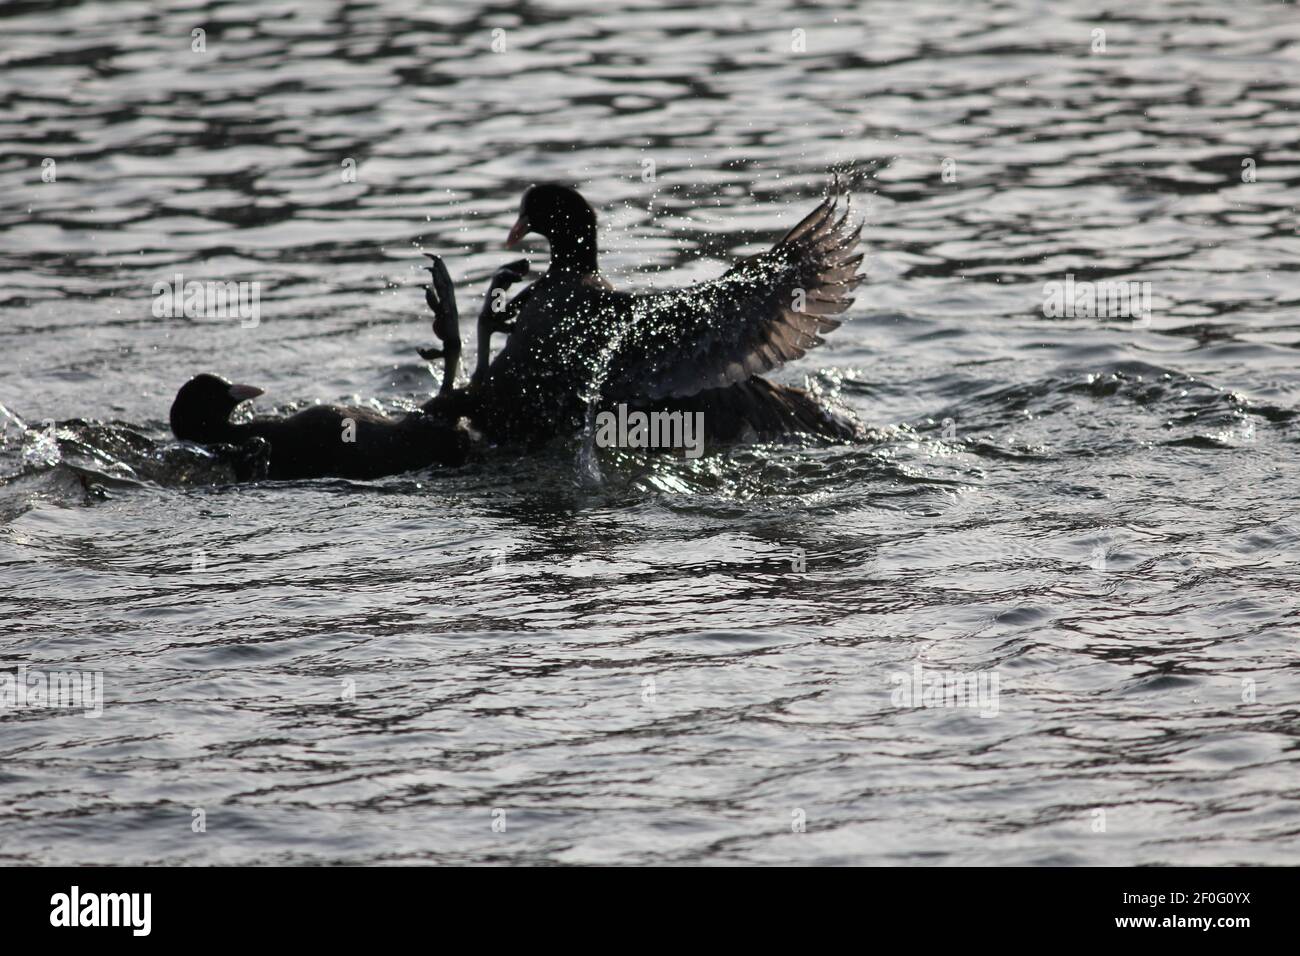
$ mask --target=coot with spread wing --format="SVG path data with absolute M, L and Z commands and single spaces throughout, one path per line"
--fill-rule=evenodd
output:
M 428 411 L 467 416 L 494 441 L 536 443 L 577 427 L 592 400 L 603 407 L 620 402 L 638 410 L 703 411 L 707 438 L 712 442 L 777 438 L 794 432 L 847 441 L 861 434 L 857 423 L 826 408 L 804 389 L 772 383 L 760 377 L 818 345 L 853 301 L 848 295 L 865 277 L 856 270 L 864 257 L 856 250 L 862 226 L 850 224 L 848 210 L 838 214 L 842 192 L 837 182 L 826 199 L 769 250 L 741 261 L 718 279 L 684 288 L 637 293 L 616 290 L 599 272 L 596 213 L 576 190 L 557 184 L 540 184 L 526 191 L 507 247 L 533 232 L 549 240 L 552 258 L 547 272 L 512 299 L 502 321 L 512 323 L 505 347 L 469 389 L 430 401 Z

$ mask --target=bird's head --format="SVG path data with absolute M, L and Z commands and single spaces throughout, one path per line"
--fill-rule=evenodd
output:
M 249 385 L 233 384 L 216 375 L 204 373 L 191 379 L 179 390 L 170 411 L 170 422 L 173 433 L 178 439 L 202 444 L 223 441 L 229 426 L 229 417 L 239 404 L 263 394 L 263 390 Z
M 522 198 L 519 217 L 509 233 L 506 243 L 506 248 L 513 248 L 526 234 L 535 233 L 544 236 L 550 242 L 553 263 L 595 267 L 597 225 L 596 214 L 588 202 L 574 188 L 554 183 L 543 183 L 530 187 Z

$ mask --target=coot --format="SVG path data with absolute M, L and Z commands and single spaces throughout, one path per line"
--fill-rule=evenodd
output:
M 367 409 L 328 405 L 312 406 L 286 418 L 257 418 L 245 424 L 231 424 L 229 417 L 239 404 L 262 394 L 261 388 L 230 383 L 217 375 L 203 373 L 190 380 L 179 391 L 169 413 L 172 430 L 178 439 L 206 445 L 228 444 L 238 446 L 258 438 L 269 444 L 269 461 L 265 476 L 275 481 L 333 476 L 356 479 L 370 479 L 432 466 L 463 464 L 469 449 L 469 436 L 454 426 L 418 411 L 395 420 Z
M 530 232 L 540 234 L 551 242 L 549 271 L 517 295 L 499 321 L 513 323 L 504 349 L 467 389 L 433 399 L 425 409 L 451 417 L 466 415 L 495 442 L 537 442 L 577 428 L 592 399 L 604 408 L 621 402 L 637 410 L 703 411 L 707 442 L 776 438 L 796 432 L 845 441 L 861 435 L 859 424 L 829 410 L 805 390 L 773 383 L 759 377 L 822 343 L 821 335 L 840 325 L 835 317 L 853 304 L 848 294 L 865 278 L 856 271 L 863 257 L 856 249 L 862 226 L 850 224 L 847 208 L 838 216 L 842 190 L 837 181 L 824 201 L 769 250 L 741 261 L 718 279 L 685 288 L 639 293 L 618 291 L 599 273 L 596 212 L 576 190 L 556 183 L 533 186 L 524 194 L 519 217 L 506 240 L 509 248 Z

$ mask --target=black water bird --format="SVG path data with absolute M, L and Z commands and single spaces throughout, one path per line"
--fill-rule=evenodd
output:
M 865 277 L 856 271 L 864 256 L 856 250 L 862 226 L 851 226 L 847 206 L 840 216 L 838 180 L 825 200 L 769 250 L 741 261 L 718 279 L 683 288 L 637 293 L 616 290 L 599 272 L 596 213 L 576 190 L 557 184 L 536 184 L 525 193 L 507 248 L 533 232 L 550 241 L 551 260 L 548 271 L 517 295 L 499 320 L 511 323 L 508 343 L 468 390 L 433 399 L 425 409 L 454 416 L 466 415 L 493 440 L 537 442 L 577 428 L 592 401 L 603 408 L 620 402 L 638 410 L 702 411 L 709 442 L 770 439 L 798 432 L 843 441 L 860 436 L 860 425 L 824 407 L 805 390 L 770 382 L 760 377 L 822 343 L 821 335 L 839 326 L 837 316 L 852 304 L 849 294 Z
M 229 417 L 240 404 L 263 393 L 258 387 L 231 383 L 215 375 L 203 373 L 181 386 L 170 410 L 170 425 L 177 439 L 209 446 L 224 445 L 243 447 L 250 442 L 264 441 L 269 447 L 265 477 L 276 480 L 334 477 L 370 479 L 433 466 L 463 464 L 469 448 L 469 436 L 453 425 L 416 411 L 394 420 L 369 409 L 317 404 L 285 418 L 256 418 L 247 423 L 233 424 Z

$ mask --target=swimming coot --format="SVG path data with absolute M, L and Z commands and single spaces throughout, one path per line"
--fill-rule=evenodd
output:
M 269 444 L 268 479 L 281 480 L 332 477 L 368 479 L 424 468 L 432 464 L 457 465 L 464 462 L 469 448 L 469 437 L 459 428 L 418 411 L 394 420 L 368 409 L 326 405 L 312 406 L 286 418 L 256 418 L 247 423 L 235 424 L 228 419 L 238 405 L 263 393 L 259 388 L 231 383 L 215 375 L 203 373 L 188 381 L 178 392 L 170 411 L 171 429 L 178 439 L 205 445 L 228 444 L 238 446 L 258 438 Z

